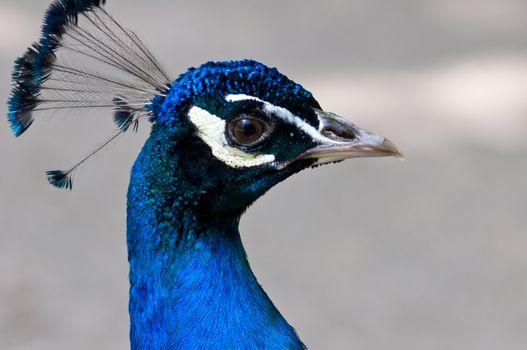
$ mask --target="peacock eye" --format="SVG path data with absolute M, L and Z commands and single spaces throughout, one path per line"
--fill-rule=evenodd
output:
M 227 132 L 230 143 L 244 149 L 253 148 L 261 144 L 265 141 L 272 131 L 272 123 L 253 116 L 244 114 L 233 119 L 228 123 Z

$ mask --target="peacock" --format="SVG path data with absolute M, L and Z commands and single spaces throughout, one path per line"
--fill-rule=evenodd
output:
M 12 90 L 8 103 L 8 120 L 16 137 L 24 133 L 41 111 L 68 112 L 78 110 L 111 110 L 116 126 L 113 136 L 79 162 L 64 170 L 53 170 L 46 173 L 50 183 L 59 188 L 72 190 L 75 172 L 95 154 L 125 133 L 135 131 L 142 120 L 151 124 L 151 132 L 132 168 L 127 200 L 127 244 L 130 269 L 129 282 L 130 345 L 132 350 L 167 349 L 304 349 L 305 345 L 274 305 L 257 280 L 250 267 L 238 228 L 241 216 L 253 202 L 281 181 L 305 169 L 350 158 L 388 156 L 403 157 L 397 147 L 387 139 L 369 132 L 332 113 L 324 111 L 311 93 L 273 68 L 252 60 L 211 62 L 189 69 L 174 80 L 135 33 L 123 27 L 104 8 L 105 0 L 55 0 L 45 14 L 41 37 L 16 61 L 12 77 Z

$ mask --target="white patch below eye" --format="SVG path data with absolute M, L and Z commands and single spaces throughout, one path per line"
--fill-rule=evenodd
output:
M 261 165 L 271 163 L 275 160 L 275 156 L 271 154 L 251 154 L 242 151 L 229 145 L 225 136 L 225 130 L 226 124 L 224 120 L 197 106 L 193 106 L 190 110 L 188 114 L 191 121 L 196 127 L 198 136 L 209 146 L 214 156 L 229 166 L 235 168 L 241 168 L 252 167 Z

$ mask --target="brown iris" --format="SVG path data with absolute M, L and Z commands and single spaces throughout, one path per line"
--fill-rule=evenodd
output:
M 254 147 L 260 144 L 265 140 L 272 130 L 271 124 L 259 118 L 249 115 L 241 115 L 229 121 L 228 128 L 228 135 L 230 140 L 235 146 L 239 146 L 242 148 L 249 148 Z

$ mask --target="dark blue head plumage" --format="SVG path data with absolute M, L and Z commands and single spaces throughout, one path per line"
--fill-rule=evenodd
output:
M 312 109 L 321 107 L 309 91 L 305 90 L 302 86 L 290 80 L 276 69 L 252 60 L 240 60 L 242 61 L 209 62 L 197 68 L 191 68 L 174 82 L 167 96 L 165 106 L 157 111 L 156 121 L 169 124 L 174 122 L 173 117 L 176 111 L 183 109 L 194 101 L 207 99 L 214 100 L 230 94 L 243 94 L 257 97 L 278 106 L 286 107 L 299 115 L 305 115 L 313 123 L 318 123 Z
M 152 122 L 152 132 L 133 167 L 128 196 L 127 238 L 130 266 L 130 292 L 131 344 L 133 349 L 254 349 L 267 348 L 300 349 L 304 347 L 293 329 L 278 312 L 252 274 L 238 232 L 239 217 L 256 199 L 282 180 L 308 167 L 355 157 L 402 155 L 390 141 L 359 128 L 334 114 L 322 111 L 312 94 L 276 70 L 252 60 L 212 62 L 190 69 L 174 81 L 134 33 L 125 29 L 103 9 L 104 0 L 56 0 L 46 14 L 41 37 L 15 64 L 8 116 L 13 131 L 18 137 L 33 123 L 33 112 L 81 109 L 112 109 L 118 130 L 107 142 L 69 169 L 48 171 L 48 181 L 58 187 L 71 189 L 74 171 L 100 149 L 146 118 Z M 102 64 L 106 67 L 101 71 L 91 68 Z

